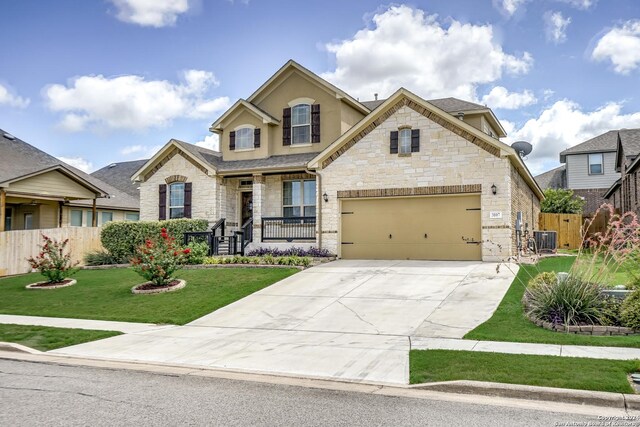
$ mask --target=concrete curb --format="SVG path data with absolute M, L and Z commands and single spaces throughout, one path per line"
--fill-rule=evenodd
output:
M 19 353 L 36 354 L 44 354 L 43 352 L 34 349 L 20 344 L 8 342 L 0 342 L 0 351 Z

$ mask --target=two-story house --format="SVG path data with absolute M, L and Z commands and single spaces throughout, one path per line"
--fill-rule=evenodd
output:
M 640 129 L 623 129 L 618 132 L 616 147 L 615 168 L 621 177 L 609 187 L 604 194 L 605 199 L 613 205 L 615 209 L 621 212 L 634 211 L 640 215 L 640 195 L 639 191 L 640 183 Z
M 209 128 L 220 136 L 220 151 L 214 151 L 172 139 L 132 176 L 140 184 L 141 220 L 189 217 L 208 219 L 223 235 L 241 231 L 244 242 L 254 247 L 305 244 L 325 248 L 343 258 L 477 260 L 502 260 L 514 254 L 514 221 L 519 211 L 532 228 L 537 220 L 542 192 L 515 150 L 498 140 L 506 134 L 492 111 L 485 106 L 450 98 L 427 101 L 402 88 L 386 99 L 363 103 L 291 60 L 246 99 L 240 99 Z
M 583 198 L 586 202 L 583 211 L 586 215 L 596 211 L 606 201 L 604 195 L 607 190 L 620 176 L 615 166 L 617 141 L 619 131 L 613 130 L 597 136 L 565 150 L 560 153 L 560 161 L 564 165 L 534 177 L 542 189 L 551 188 L 567 188 L 573 190 L 576 195 Z

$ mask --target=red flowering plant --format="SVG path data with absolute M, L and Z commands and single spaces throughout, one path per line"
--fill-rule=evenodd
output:
M 183 267 L 190 250 L 189 248 L 185 249 L 181 249 L 175 242 L 174 238 L 168 234 L 166 229 L 162 228 L 159 237 L 147 239 L 144 244 L 138 247 L 130 261 L 134 270 L 152 284 L 156 286 L 167 286 L 172 282 L 174 273 Z
M 59 241 L 42 234 L 44 244 L 40 246 L 40 251 L 37 256 L 31 257 L 27 259 L 32 269 L 37 270 L 48 279 L 48 283 L 58 283 L 62 282 L 69 277 L 79 271 L 72 262 L 70 251 L 66 250 L 70 239 Z

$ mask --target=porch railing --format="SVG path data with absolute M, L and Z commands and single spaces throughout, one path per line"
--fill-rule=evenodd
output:
M 307 216 L 303 217 L 262 217 L 262 241 L 277 241 L 277 240 L 290 242 L 304 240 L 315 240 L 316 236 L 316 216 Z

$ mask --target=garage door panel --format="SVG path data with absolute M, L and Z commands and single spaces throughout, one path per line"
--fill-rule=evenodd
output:
M 342 238 L 341 253 L 342 258 L 381 259 L 481 260 L 481 248 L 478 243 L 481 239 L 481 228 L 480 195 L 466 195 L 464 196 L 450 196 L 346 200 L 342 204 L 341 234 Z

